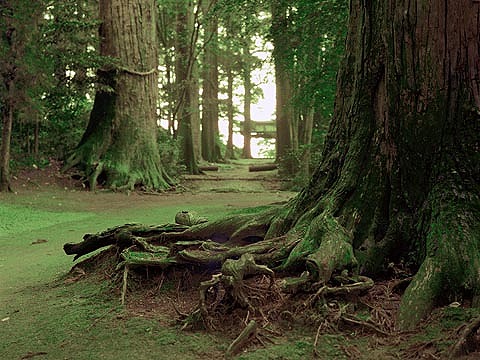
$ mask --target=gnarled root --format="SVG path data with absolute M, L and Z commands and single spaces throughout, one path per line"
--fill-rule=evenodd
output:
M 357 266 L 357 261 L 354 255 L 351 236 L 338 222 L 339 221 L 327 212 L 324 212 L 313 219 L 310 224 L 308 232 L 304 236 L 303 240 L 292 250 L 284 266 L 286 268 L 293 266 L 299 262 L 305 261 L 313 281 L 316 281 L 325 283 L 329 281 L 332 275 L 335 270 L 341 271 L 345 268 L 351 268 Z
M 225 359 L 231 359 L 236 354 L 249 342 L 252 337 L 257 337 L 257 331 L 258 327 L 255 320 L 251 320 L 244 329 L 239 335 L 229 346 L 225 354 Z
M 453 359 L 467 354 L 478 349 L 480 345 L 478 332 L 480 328 L 480 317 L 477 317 L 474 321 L 467 325 L 462 332 L 458 340 L 452 347 L 450 353 L 449 359 Z
M 238 260 L 228 259 L 223 263 L 220 274 L 213 275 L 211 279 L 200 284 L 199 291 L 200 295 L 199 310 L 202 315 L 205 326 L 209 329 L 214 328 L 211 317 L 210 312 L 215 310 L 219 303 L 225 299 L 217 296 L 212 304 L 208 307 L 207 302 L 208 293 L 214 287 L 214 294 L 228 294 L 229 300 L 229 306 L 238 306 L 242 308 L 248 308 L 251 312 L 255 312 L 255 308 L 252 304 L 247 293 L 244 283 L 246 277 L 257 275 L 265 275 L 270 278 L 269 288 L 272 287 L 274 280 L 274 272 L 266 266 L 257 264 L 256 263 L 252 254 L 244 254 Z M 219 286 L 222 286 L 222 291 L 219 290 Z
M 265 265 L 257 265 L 252 254 L 243 254 L 239 260 L 235 260 L 229 259 L 225 261 L 222 267 L 222 281 L 225 286 L 230 292 L 234 299 L 240 306 L 244 308 L 248 307 L 250 310 L 254 310 L 253 306 L 250 303 L 247 296 L 244 291 L 243 284 L 244 277 L 255 275 L 267 275 L 270 279 L 269 289 L 273 284 L 274 278 L 274 272 Z

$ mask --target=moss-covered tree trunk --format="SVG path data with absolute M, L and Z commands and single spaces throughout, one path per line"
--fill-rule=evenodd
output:
M 147 189 L 166 189 L 172 184 L 163 170 L 160 160 L 157 141 L 156 105 L 158 92 L 156 18 L 156 3 L 152 0 L 101 0 L 99 4 L 101 24 L 100 30 L 101 44 L 101 54 L 112 59 L 111 66 L 98 70 L 99 84 L 88 126 L 79 144 L 66 163 L 65 169 L 75 166 L 82 168 L 88 176 L 90 187 L 94 189 L 98 181 L 108 187 L 116 189 L 131 189 L 137 186 L 141 186 Z
M 413 326 L 437 304 L 468 296 L 478 303 L 480 292 L 480 204 L 479 200 L 480 172 L 480 27 L 480 4 L 468 0 L 452 1 L 404 1 L 398 2 L 354 0 L 351 4 L 346 55 L 339 73 L 335 113 L 326 142 L 322 160 L 307 186 L 270 228 L 268 236 L 276 236 L 292 229 L 304 238 L 291 253 L 285 266 L 306 262 L 312 272 L 325 281 L 336 268 L 346 265 L 355 266 L 363 273 L 377 274 L 385 270 L 388 263 L 401 261 L 419 271 L 403 297 L 399 318 L 399 327 L 406 328 Z

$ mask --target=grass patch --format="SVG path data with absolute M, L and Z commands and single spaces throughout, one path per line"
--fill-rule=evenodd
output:
M 55 212 L 36 209 L 29 207 L 6 204 L 0 204 L 0 236 L 13 234 L 33 230 L 37 230 L 61 223 L 85 219 L 91 216 L 92 214 L 75 212 Z

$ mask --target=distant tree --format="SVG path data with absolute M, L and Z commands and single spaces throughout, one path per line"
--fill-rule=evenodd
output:
M 272 16 L 271 37 L 274 47 L 273 53 L 276 77 L 277 159 L 281 165 L 281 171 L 288 176 L 293 176 L 300 170 L 306 178 L 309 172 L 308 168 L 313 130 L 321 131 L 327 128 L 332 112 L 332 107 L 335 91 L 335 76 L 343 49 L 344 36 L 346 28 L 345 23 L 347 16 L 347 5 L 345 1 L 298 0 L 294 1 L 272 0 Z
M 218 97 L 219 89 L 218 58 L 218 19 L 214 11 L 216 0 L 207 0 L 202 2 L 202 8 L 204 19 L 204 43 L 203 70 L 202 83 L 203 87 L 202 98 L 202 156 L 205 161 L 215 162 L 221 159 L 220 147 L 218 143 L 219 139 L 219 129 L 218 125 L 219 115 L 219 104 Z
M 281 163 L 280 171 L 288 176 L 295 173 L 293 159 L 288 155 L 293 151 L 294 117 L 294 113 L 291 101 L 293 97 L 293 77 L 290 69 L 293 63 L 293 58 L 291 48 L 291 43 L 292 39 L 289 35 L 290 28 L 288 18 L 289 2 L 285 0 L 272 0 L 271 10 L 272 18 L 271 35 L 274 48 L 273 54 L 275 69 L 276 101 L 276 160 Z
M 32 3 L 24 1 L 1 1 L 0 6 L 0 110 L 2 120 L 2 137 L 0 151 L 0 191 L 11 191 L 10 176 L 11 144 L 14 120 L 19 118 L 22 112 L 31 111 L 31 116 L 35 116 L 34 107 L 36 90 L 42 81 L 43 76 L 41 72 L 40 51 L 37 45 L 40 38 L 36 32 L 42 9 L 42 3 Z
M 198 174 L 197 155 L 199 125 L 198 92 L 198 81 L 195 77 L 196 73 L 196 57 L 197 53 L 196 48 L 199 30 L 197 26 L 198 16 L 198 9 L 194 13 L 194 3 L 191 1 L 177 3 L 176 42 L 175 41 L 176 55 L 175 64 L 176 86 L 176 104 L 174 116 L 178 123 L 178 137 L 180 138 L 183 162 L 189 174 Z
M 250 53 L 250 41 L 247 36 L 245 40 L 245 44 L 242 48 L 242 54 L 244 59 L 242 72 L 242 76 L 244 91 L 244 98 L 243 115 L 244 119 L 243 124 L 243 138 L 244 136 L 242 155 L 243 158 L 248 159 L 252 158 L 251 145 L 251 136 L 252 120 L 251 115 L 252 93 L 252 89 L 253 87 L 251 77 L 252 65 L 250 60 L 251 56 Z
M 98 78 L 99 82 L 88 126 L 80 142 L 66 162 L 65 169 L 77 166 L 85 171 L 92 189 L 100 182 L 109 188 L 132 189 L 138 185 L 148 189 L 165 189 L 172 185 L 162 166 L 156 141 L 157 131 L 156 114 L 158 87 L 158 76 L 157 72 L 158 54 L 156 11 L 157 11 L 155 0 L 100 0 L 99 9 L 101 22 L 100 33 L 101 40 L 100 49 L 101 54 L 112 59 L 111 63 L 98 70 Z

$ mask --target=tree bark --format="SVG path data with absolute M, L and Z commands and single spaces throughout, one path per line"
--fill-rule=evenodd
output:
M 157 144 L 156 101 L 158 91 L 156 21 L 156 3 L 152 0 L 102 0 L 99 5 L 101 22 L 100 32 L 101 40 L 101 54 L 112 59 L 111 65 L 98 71 L 100 85 L 97 91 L 88 126 L 79 144 L 67 161 L 64 170 L 77 165 L 84 169 L 89 180 L 90 189 L 95 189 L 97 182 L 114 189 L 129 190 L 139 186 L 149 189 L 161 190 L 170 187 L 172 182 L 162 168 Z
M 196 85 L 192 76 L 194 67 L 194 52 L 196 41 L 193 40 L 196 35 L 194 25 L 192 2 L 177 4 L 177 30 L 176 53 L 176 85 L 178 93 L 176 118 L 178 122 L 178 134 L 181 144 L 183 162 L 189 174 L 198 174 L 197 155 L 194 138 L 196 127 L 194 114 L 198 114 L 198 95 L 193 92 L 197 90 Z
M 10 183 L 10 157 L 11 139 L 13 119 L 13 88 L 14 84 L 13 80 L 8 80 L 6 83 L 7 92 L 8 96 L 2 113 L 2 142 L 0 150 L 0 155 L 1 159 L 0 164 L 0 192 L 12 191 Z
M 291 102 L 292 98 L 292 86 L 291 71 L 287 68 L 293 65 L 293 61 L 290 57 L 291 52 L 290 47 L 290 39 L 285 34 L 287 30 L 287 16 L 288 4 L 282 0 L 276 0 L 272 2 L 272 33 L 274 49 L 273 53 L 275 68 L 276 100 L 276 161 L 280 163 L 280 173 L 287 176 L 293 175 L 295 171 L 291 153 L 293 149 L 293 111 Z
M 226 148 L 225 159 L 235 159 L 233 140 L 234 111 L 233 96 L 233 87 L 234 75 L 232 67 L 232 63 L 231 60 L 227 59 L 225 64 L 227 76 L 227 108 L 228 130 L 228 136 Z M 229 48 L 228 51 L 232 51 Z
M 218 89 L 219 85 L 218 74 L 218 22 L 213 12 L 213 7 L 217 0 L 210 0 L 202 2 L 205 22 L 204 47 L 203 78 L 202 111 L 202 156 L 204 160 L 211 162 L 218 162 L 221 158 L 220 149 L 218 143 L 219 139 L 218 118 L 219 120 L 218 99 Z
M 480 50 L 479 23 L 480 4 L 465 0 L 458 2 L 419 1 L 398 3 L 357 0 L 351 2 L 349 29 L 346 54 L 338 78 L 336 109 L 326 142 L 322 160 L 308 185 L 290 205 L 284 217 L 278 218 L 269 233 L 273 237 L 289 229 L 306 227 L 303 240 L 290 255 L 287 265 L 293 265 L 300 260 L 309 262 L 313 249 L 321 249 L 331 231 L 344 232 L 343 240 L 337 242 L 354 249 L 354 261 L 365 273 L 376 274 L 384 271 L 387 263 L 402 261 L 419 271 L 404 295 L 399 316 L 399 328 L 411 328 L 437 304 L 464 296 L 478 298 L 480 290 L 479 221 L 479 113 L 480 63 L 477 55 Z M 470 8 L 467 16 L 461 9 Z M 352 253 L 346 248 L 346 257 Z
M 249 43 L 247 39 L 247 43 L 243 47 L 244 66 L 242 70 L 243 77 L 244 93 L 244 105 L 243 110 L 244 114 L 243 131 L 243 136 L 244 140 L 243 145 L 242 157 L 248 159 L 252 158 L 251 149 L 251 130 L 252 124 L 251 113 L 252 91 L 251 72 Z

